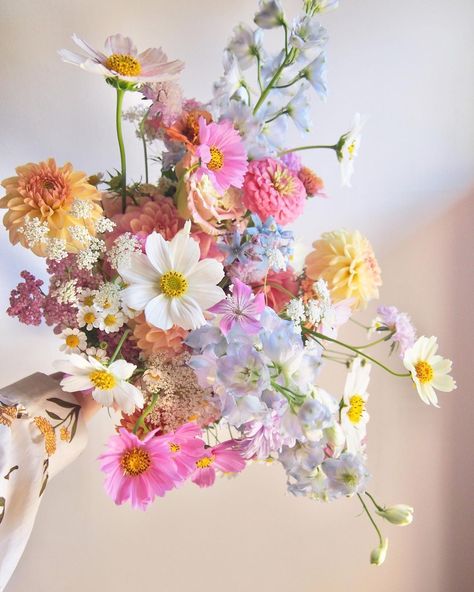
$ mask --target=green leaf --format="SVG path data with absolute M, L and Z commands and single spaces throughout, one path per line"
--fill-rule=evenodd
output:
M 46 400 L 49 401 L 55 404 L 64 408 L 71 408 L 80 407 L 79 405 L 62 400 L 58 398 L 50 398 Z
M 62 418 L 56 414 L 47 410 L 46 409 L 46 413 L 51 419 L 56 420 L 62 420 Z

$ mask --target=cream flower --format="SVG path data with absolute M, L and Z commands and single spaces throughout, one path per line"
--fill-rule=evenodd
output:
M 348 451 L 352 453 L 357 453 L 362 451 L 363 447 L 363 441 L 366 435 L 366 426 L 369 419 L 369 415 L 366 409 L 366 404 L 369 396 L 367 389 L 370 378 L 371 365 L 366 362 L 363 366 L 359 357 L 353 362 L 351 370 L 347 377 L 344 390 L 344 406 L 341 411 L 341 423 L 345 433 Z
M 200 252 L 199 245 L 189 234 L 191 224 L 188 220 L 183 229 L 177 233 L 171 241 L 167 241 L 159 234 L 154 232 L 147 239 L 145 249 L 146 253 L 132 253 L 129 265 L 120 266 L 118 272 L 129 286 L 123 290 L 123 300 L 128 307 L 138 311 L 144 311 L 147 323 L 166 331 L 175 325 L 184 329 L 194 330 L 206 323 L 203 312 L 225 298 L 223 290 L 217 285 L 224 275 L 223 265 L 213 259 L 204 259 L 199 262 Z
M 435 389 L 445 392 L 450 392 L 456 388 L 456 384 L 453 378 L 449 376 L 452 366 L 452 362 L 436 354 L 438 347 L 437 338 L 433 336 L 429 338 L 422 335 L 413 346 L 406 351 L 403 361 L 404 365 L 410 372 L 420 397 L 425 404 L 432 404 L 438 408 L 438 401 Z
M 126 381 L 132 376 L 136 366 L 123 360 L 117 360 L 106 366 L 92 356 L 85 357 L 72 353 L 69 360 L 55 361 L 55 369 L 68 375 L 61 380 L 61 386 L 64 391 L 69 392 L 83 391 L 92 389 L 92 396 L 100 404 L 109 407 L 116 403 L 121 410 L 128 414 L 132 413 L 136 407 L 143 408 L 144 400 L 141 390 Z
M 150 48 L 139 54 L 133 42 L 129 37 L 125 37 L 119 34 L 107 37 L 105 44 L 105 54 L 94 49 L 87 43 L 76 35 L 72 36 L 73 41 L 86 55 L 69 51 L 65 49 L 60 50 L 59 54 L 64 62 L 78 66 L 87 71 L 108 77 L 116 77 L 129 82 L 154 82 L 171 80 L 175 78 L 184 67 L 184 63 L 178 60 L 169 62 L 166 55 L 161 49 Z
M 124 324 L 126 320 L 125 316 L 120 310 L 116 309 L 107 309 L 102 311 L 99 318 L 98 328 L 106 333 L 114 333 L 118 331 Z
M 76 328 L 72 329 L 70 328 L 66 328 L 61 332 L 60 337 L 64 340 L 59 349 L 67 353 L 78 353 L 86 349 L 87 345 L 87 337 L 85 333 Z
M 367 238 L 363 237 L 359 231 L 340 230 L 322 234 L 322 238 L 313 243 L 314 250 L 306 257 L 306 274 L 310 279 L 317 280 L 321 278 L 326 280 L 331 292 L 331 297 L 335 303 L 346 299 L 353 299 L 353 309 L 364 309 L 369 301 L 379 297 L 378 287 L 382 284 L 380 270 L 372 248 Z
M 351 180 L 354 170 L 354 161 L 358 154 L 361 141 L 361 135 L 362 129 L 366 122 L 366 118 L 362 117 L 359 113 L 355 113 L 351 130 L 342 136 L 337 147 L 337 156 L 340 163 L 342 185 L 349 187 L 351 186 Z

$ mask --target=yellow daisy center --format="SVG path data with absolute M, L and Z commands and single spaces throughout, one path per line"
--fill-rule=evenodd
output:
M 92 306 L 94 303 L 94 297 L 91 293 L 91 295 L 86 296 L 83 301 L 83 304 L 86 306 Z
M 71 348 L 75 348 L 79 346 L 80 341 L 78 336 L 74 334 L 71 334 L 66 337 L 65 341 L 67 346 Z
M 356 146 L 356 142 L 354 140 L 347 148 L 347 150 L 349 154 L 350 159 L 353 159 L 355 155 Z
M 134 57 L 130 55 L 122 54 L 111 54 L 107 59 L 105 63 L 105 67 L 123 76 L 139 76 L 141 72 L 141 65 L 139 61 Z
M 94 323 L 94 322 L 96 319 L 96 317 L 94 313 L 92 312 L 88 312 L 84 314 L 84 319 L 85 323 L 90 324 Z
M 433 378 L 434 371 L 432 367 L 427 361 L 421 360 L 415 364 L 416 376 L 420 382 L 420 383 L 424 384 L 430 382 Z
M 204 469 L 210 467 L 214 461 L 215 457 L 211 456 L 212 457 L 204 457 L 195 462 L 197 468 L 200 469 Z
M 275 189 L 281 194 L 291 194 L 294 190 L 294 179 L 291 174 L 284 170 L 277 169 L 274 173 L 272 178 L 272 182 Z
M 222 169 L 224 165 L 224 154 L 220 149 L 215 146 L 211 146 L 210 149 L 211 159 L 207 165 L 208 169 L 214 171 Z
M 95 370 L 89 374 L 89 380 L 93 383 L 95 387 L 101 390 L 110 390 L 116 386 L 116 378 L 110 373 L 105 370 Z
M 121 458 L 120 463 L 125 474 L 129 476 L 137 476 L 142 474 L 148 470 L 151 464 L 150 454 L 144 449 L 136 447 L 125 452 Z
M 347 413 L 347 415 L 352 423 L 356 424 L 360 422 L 363 413 L 365 409 L 365 404 L 363 398 L 359 395 L 355 395 L 350 398 L 349 404 L 350 402 L 350 407 Z
M 181 446 L 175 443 L 169 443 L 169 447 L 171 452 L 176 453 L 180 451 L 181 450 Z
M 188 283 L 184 275 L 179 272 L 173 271 L 169 271 L 162 275 L 160 282 L 160 289 L 167 297 L 171 298 L 180 297 L 184 295 L 188 290 Z
M 116 316 L 112 314 L 108 314 L 104 319 L 104 325 L 106 325 L 108 327 L 112 326 L 116 324 L 117 320 Z

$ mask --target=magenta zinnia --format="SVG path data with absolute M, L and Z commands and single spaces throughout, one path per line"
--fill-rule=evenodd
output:
M 218 192 L 223 193 L 232 186 L 238 188 L 242 186 L 247 167 L 247 158 L 244 145 L 240 136 L 233 126 L 232 122 L 225 120 L 219 123 L 207 123 L 202 116 L 199 120 L 199 145 L 197 149 L 197 155 L 200 159 L 200 165 L 197 172 L 199 178 L 206 174 Z

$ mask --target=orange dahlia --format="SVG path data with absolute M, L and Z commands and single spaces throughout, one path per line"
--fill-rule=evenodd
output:
M 17 176 L 7 178 L 1 183 L 7 193 L 0 201 L 0 208 L 7 208 L 3 221 L 9 233 L 11 244 L 20 243 L 40 256 L 45 256 L 45 242 L 39 241 L 31 246 L 22 230 L 26 221 L 35 219 L 48 230 L 46 238 L 63 239 L 67 252 L 77 252 L 81 246 L 69 233 L 69 228 L 73 226 L 85 226 L 91 235 L 95 235 L 94 221 L 101 217 L 100 194 L 96 188 L 87 182 L 87 174 L 74 170 L 70 162 L 59 168 L 53 158 L 39 163 L 29 163 L 16 168 Z M 75 218 L 71 212 L 73 202 L 90 202 L 87 218 Z
M 138 347 L 148 356 L 160 353 L 171 355 L 179 353 L 184 350 L 183 340 L 187 337 L 188 332 L 180 327 L 174 326 L 170 329 L 165 331 L 151 325 L 146 322 L 144 313 L 135 318 L 134 337 L 136 338 Z

